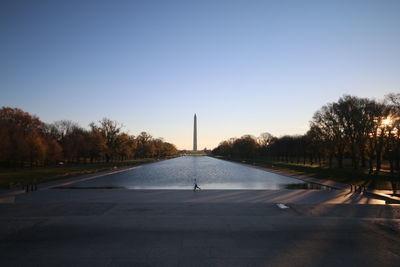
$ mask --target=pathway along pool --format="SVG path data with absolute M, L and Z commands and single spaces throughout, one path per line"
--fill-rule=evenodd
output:
M 258 190 L 266 189 L 270 190 L 287 189 L 331 189 L 321 185 L 315 184 L 265 171 L 236 163 L 205 156 L 185 156 L 168 160 L 142 165 L 133 170 L 75 183 L 63 188 L 84 189 L 108 188 L 111 189 L 115 188 L 138 189 L 193 189 L 195 178 L 201 189 L 245 189 Z

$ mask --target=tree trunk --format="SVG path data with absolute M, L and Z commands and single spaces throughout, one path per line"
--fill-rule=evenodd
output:
M 361 163 L 361 167 L 364 168 L 366 167 L 366 163 L 365 152 L 365 147 L 363 144 L 360 148 Z
M 329 168 L 332 168 L 333 155 L 331 154 L 329 154 L 328 163 Z
M 394 173 L 394 152 L 393 150 L 389 150 L 388 152 L 389 158 L 390 172 L 392 176 Z
M 343 155 L 342 154 L 338 154 L 337 157 L 338 168 L 343 168 Z
M 372 155 L 369 159 L 369 174 L 372 174 L 373 172 L 373 157 Z
M 391 159 L 389 160 L 390 166 L 390 172 L 392 176 L 394 173 L 394 163 L 393 159 Z
M 358 168 L 358 162 L 356 150 L 355 145 L 353 142 L 351 146 L 352 162 L 353 167 L 356 171 Z
M 394 152 L 395 154 L 395 168 L 398 172 L 400 169 L 400 151 L 399 146 L 398 144 Z
M 381 169 L 381 151 L 377 150 L 379 151 L 376 151 L 376 170 L 378 173 Z

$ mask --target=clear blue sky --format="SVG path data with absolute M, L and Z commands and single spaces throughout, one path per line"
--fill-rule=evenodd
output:
M 162 137 L 182 148 L 191 148 L 193 113 L 198 113 L 199 148 L 213 148 L 222 140 L 247 134 L 258 135 L 266 131 L 276 135 L 305 133 L 313 113 L 323 105 L 336 100 L 344 94 L 381 99 L 387 92 L 400 92 L 400 1 L 375 0 L 344 1 L 265 1 L 96 1 L 74 0 L 70 1 L 2 0 L 0 4 L 0 106 L 18 107 L 39 117 L 46 123 L 65 118 L 76 121 L 85 127 L 91 122 L 106 117 L 122 122 L 129 133 L 135 135 L 142 131 L 148 131 L 155 137 Z

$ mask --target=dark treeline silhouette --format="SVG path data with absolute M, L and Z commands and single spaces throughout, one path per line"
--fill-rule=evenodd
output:
M 60 162 L 67 163 L 83 163 L 124 161 L 128 159 L 143 158 L 161 158 L 176 155 L 177 151 L 176 147 L 172 144 L 165 142 L 161 139 L 156 139 L 144 131 L 137 136 L 130 135 L 122 131 L 122 125 L 115 121 L 105 118 L 97 123 L 90 123 L 90 129 L 84 129 L 74 122 L 66 120 L 59 121 L 49 124 L 42 122 L 39 118 L 17 108 L 3 107 L 0 111 L 0 164 L 6 167 L 10 167 L 41 166 L 55 164 Z
M 315 113 L 310 123 L 310 128 L 305 135 L 285 136 L 277 138 L 268 133 L 264 133 L 258 138 L 248 135 L 221 142 L 218 147 L 213 150 L 213 154 L 229 158 L 246 159 L 261 159 L 306 164 L 318 164 L 322 166 L 343 168 L 346 161 L 350 162 L 352 168 L 357 169 L 361 168 L 369 170 L 369 173 L 382 171 L 382 160 L 387 160 L 391 174 L 400 170 L 400 94 L 390 94 L 382 101 L 346 95 L 342 97 L 336 102 L 327 104 Z

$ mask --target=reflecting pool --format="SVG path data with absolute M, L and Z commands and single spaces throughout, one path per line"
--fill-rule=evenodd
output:
M 272 190 L 283 189 L 330 189 L 319 185 L 265 171 L 245 165 L 227 161 L 205 156 L 184 156 L 168 160 L 143 165 L 138 167 L 133 170 L 72 184 L 69 188 L 111 188 L 146 189 L 193 189 L 195 178 L 200 189 L 268 189 Z

